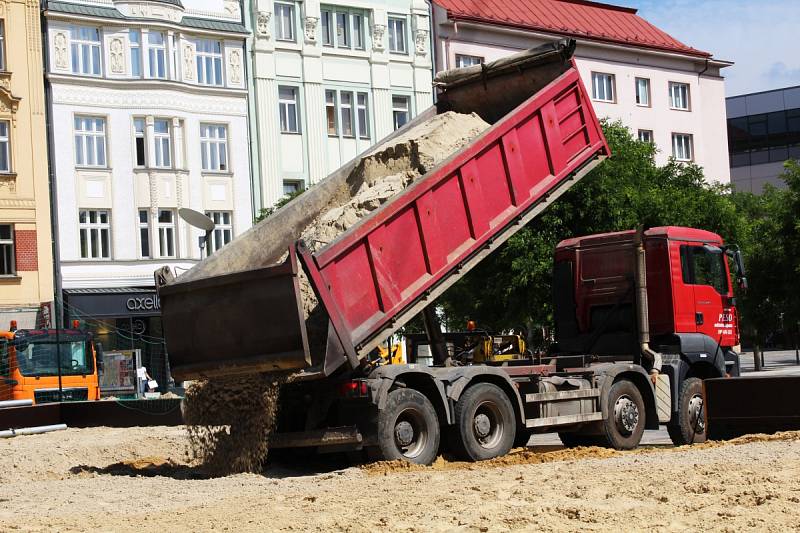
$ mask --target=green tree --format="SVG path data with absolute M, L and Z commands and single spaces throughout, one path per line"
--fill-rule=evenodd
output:
M 270 216 L 282 207 L 301 194 L 306 190 L 301 188 L 282 197 L 274 204 L 270 207 L 265 208 L 261 208 L 254 218 L 254 224 L 257 224 Z
M 575 236 L 631 229 L 641 225 L 648 227 L 671 225 L 698 227 L 719 233 L 728 242 L 738 242 L 747 236 L 748 223 L 738 210 L 726 186 L 707 184 L 700 166 L 672 161 L 661 168 L 654 163 L 655 148 L 652 144 L 638 141 L 620 122 L 604 122 L 603 128 L 613 155 L 594 170 L 445 294 L 442 301 L 449 328 L 459 329 L 466 319 L 473 319 L 488 328 L 499 330 L 520 325 L 548 327 L 552 323 L 551 282 L 554 247 L 563 239 Z

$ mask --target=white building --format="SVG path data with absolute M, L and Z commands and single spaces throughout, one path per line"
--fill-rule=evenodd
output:
M 250 7 L 253 31 L 252 75 L 254 112 L 251 120 L 254 160 L 254 195 L 257 208 L 269 206 L 285 194 L 308 186 L 318 181 L 432 104 L 429 7 L 424 0 L 333 0 L 329 3 L 312 0 L 252 0 Z
M 454 0 L 433 0 L 433 28 L 437 71 L 488 61 L 559 38 L 572 37 L 578 41 L 575 57 L 583 81 L 592 96 L 594 108 L 599 118 L 619 119 L 641 139 L 654 142 L 659 151 L 655 160 L 662 165 L 671 157 L 683 161 L 693 161 L 704 168 L 707 178 L 724 183 L 730 182 L 726 129 L 724 80 L 719 71 L 732 63 L 712 58 L 711 54 L 687 46 L 638 16 L 635 9 L 576 0 L 499 0 L 489 3 Z
M 209 244 L 213 251 L 252 225 L 247 107 L 245 41 L 247 34 L 239 1 L 219 0 L 216 11 L 194 9 L 178 0 L 49 1 L 46 6 L 47 75 L 52 133 L 57 217 L 58 261 L 69 318 L 91 316 L 97 334 L 124 331 L 160 338 L 159 302 L 153 293 L 153 271 L 166 263 L 178 271 L 190 268 L 200 257 L 198 239 L 202 233 L 179 218 L 178 209 L 186 207 L 210 214 L 218 224 Z M 106 347 L 121 347 L 123 336 L 103 340 Z

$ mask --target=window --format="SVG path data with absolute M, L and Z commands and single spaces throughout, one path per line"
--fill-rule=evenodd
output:
M 727 272 L 725 266 L 725 254 L 720 250 L 709 250 L 702 246 L 696 246 L 682 245 L 680 249 L 683 282 L 687 284 L 702 285 L 708 285 L 714 287 L 719 294 L 728 294 Z
M 279 86 L 279 105 L 280 125 L 282 133 L 299 133 L 299 125 L 297 105 L 297 88 L 293 87 Z
M 407 96 L 392 95 L 392 100 L 393 122 L 395 130 L 399 129 L 409 121 L 410 117 L 410 98 Z
M 361 139 L 370 139 L 369 126 L 369 121 L 368 98 L 367 93 L 357 93 L 357 114 L 358 134 Z
M 174 211 L 169 209 L 160 209 L 158 213 L 157 226 L 158 240 L 159 246 L 158 257 L 165 258 L 172 258 L 176 257 L 176 232 L 175 223 L 176 219 Z
M 344 91 L 340 93 L 341 102 L 340 111 L 342 130 L 342 135 L 346 137 L 354 137 L 353 130 L 353 93 Z
M 106 210 L 79 210 L 79 225 L 81 257 L 85 259 L 110 259 L 110 213 Z
M 284 196 L 286 196 L 297 193 L 304 190 L 304 181 L 288 180 L 283 181 L 283 192 Z
M 641 106 L 650 107 L 650 80 L 645 78 L 636 78 L 635 82 L 636 86 L 636 101 L 637 105 Z
M 614 75 L 611 74 L 592 72 L 592 98 L 595 100 L 609 102 L 614 102 Z
M 690 106 L 689 97 L 689 84 L 669 82 L 670 104 L 671 108 L 681 110 L 689 110 Z
M 166 78 L 166 49 L 163 33 L 150 31 L 147 35 L 148 45 L 149 77 L 151 78 L 162 79 Z
M 6 60 L 5 37 L 5 28 L 4 21 L 0 20 L 0 71 L 7 71 Z
M 105 119 L 96 117 L 76 116 L 74 120 L 75 136 L 75 161 L 77 166 L 85 166 L 106 167 L 105 135 Z
M 653 131 L 651 130 L 645 130 L 642 129 L 638 130 L 638 140 L 642 142 L 653 143 Z
M 211 239 L 208 244 L 209 248 L 209 252 L 214 252 L 218 250 L 223 246 L 229 243 L 232 239 L 233 228 L 232 227 L 232 213 L 227 211 L 214 211 L 210 212 L 205 212 L 207 216 L 212 219 L 215 224 L 215 228 L 211 235 Z
M 149 209 L 139 209 L 138 216 L 139 239 L 140 249 L 140 258 L 148 258 L 152 257 L 150 242 L 150 232 Z
M 407 54 L 406 37 L 406 20 L 403 18 L 397 18 L 389 17 L 388 22 L 389 48 L 390 52 Z
M 455 57 L 455 66 L 458 68 L 462 68 L 480 64 L 484 63 L 484 58 L 479 56 L 456 54 Z
M 154 124 L 155 154 L 155 166 L 162 168 L 171 168 L 171 141 L 169 120 L 165 119 L 155 119 Z
M 139 167 L 143 167 L 147 165 L 146 156 L 145 118 L 134 118 L 134 132 L 135 166 Z
M 206 85 L 223 85 L 222 64 L 222 49 L 220 41 L 201 39 L 196 42 L 196 55 L 197 77 L 198 83 Z
M 800 159 L 800 108 L 794 108 L 775 112 L 732 118 L 727 120 L 728 130 L 729 150 L 731 154 L 731 167 L 737 167 L 772 162 L 781 162 L 789 158 Z
M 0 276 L 11 276 L 15 275 L 15 261 L 14 238 L 14 234 L 13 225 L 9 224 L 0 224 Z
M 326 101 L 327 132 L 329 136 L 336 136 L 340 134 L 339 128 L 341 124 L 341 135 L 345 137 L 358 137 L 362 139 L 370 139 L 370 134 L 368 101 L 368 94 L 364 92 L 342 91 L 330 89 L 325 91 Z
M 322 43 L 324 46 L 350 49 L 364 49 L 364 16 L 362 12 L 347 9 L 338 7 L 323 7 L 321 11 L 322 37 Z
M 326 104 L 326 109 L 327 127 L 328 135 L 338 135 L 337 119 L 336 117 L 337 101 L 336 90 L 326 90 L 325 92 Z
M 76 74 L 92 75 L 97 76 L 101 75 L 100 32 L 98 28 L 75 26 L 70 29 L 71 39 L 72 72 Z
M 227 151 L 227 133 L 226 126 L 222 125 L 208 124 L 200 124 L 201 149 L 202 169 L 208 171 L 219 171 L 223 172 L 228 170 Z
M 133 77 L 141 77 L 142 73 L 141 37 L 141 33 L 140 30 L 135 30 L 131 29 L 129 32 L 131 67 L 131 73 Z
M 274 7 L 276 27 L 276 40 L 295 42 L 295 8 L 293 4 L 275 3 Z
M 0 173 L 7 173 L 11 172 L 10 149 L 10 141 L 9 137 L 10 125 L 9 121 L 0 121 Z
M 674 133 L 672 135 L 672 143 L 673 157 L 679 161 L 691 161 L 693 158 L 693 142 L 692 135 L 688 134 Z

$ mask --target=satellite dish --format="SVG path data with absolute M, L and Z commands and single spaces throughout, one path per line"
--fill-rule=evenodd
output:
M 202 213 L 189 208 L 180 208 L 178 211 L 179 216 L 190 225 L 206 232 L 214 231 L 215 224 L 211 218 Z

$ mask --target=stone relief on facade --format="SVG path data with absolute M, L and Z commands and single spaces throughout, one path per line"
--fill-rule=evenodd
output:
M 256 30 L 257 34 L 268 39 L 270 36 L 270 26 L 271 12 L 261 11 L 257 15 Z
M 63 32 L 57 32 L 54 37 L 55 63 L 56 67 L 60 69 L 68 69 L 67 40 L 67 35 Z
M 110 65 L 112 73 L 121 74 L 125 72 L 124 49 L 123 41 L 119 38 L 114 38 L 110 44 L 110 49 L 111 63 Z
M 240 12 L 239 4 L 238 0 L 225 0 L 224 7 L 225 13 L 227 17 L 236 18 L 238 19 Z
M 194 78 L 195 65 L 194 58 L 194 51 L 193 47 L 189 44 L 185 44 L 183 50 L 183 78 L 187 80 L 193 80 Z
M 123 14 L 133 17 L 142 18 L 151 18 L 167 20 L 174 22 L 180 22 L 182 18 L 182 12 L 174 8 L 160 5 L 150 5 L 143 3 L 120 3 L 116 5 Z
M 241 62 L 241 52 L 235 49 L 231 51 L 229 58 L 230 74 L 230 79 L 232 84 L 238 85 L 242 83 L 241 75 L 241 71 L 242 67 Z
M 379 51 L 384 51 L 384 37 L 386 26 L 382 24 L 375 24 L 372 29 L 372 46 L 374 50 Z
M 417 29 L 415 33 L 415 40 L 416 54 L 419 55 L 423 55 L 423 56 L 427 54 L 428 35 L 428 30 L 422 29 Z
M 319 19 L 318 17 L 308 16 L 305 19 L 304 29 L 305 31 L 305 42 L 311 44 L 316 43 L 316 32 Z
M 16 194 L 16 176 L 12 175 L 0 175 L 0 191 L 6 190 L 10 194 Z

